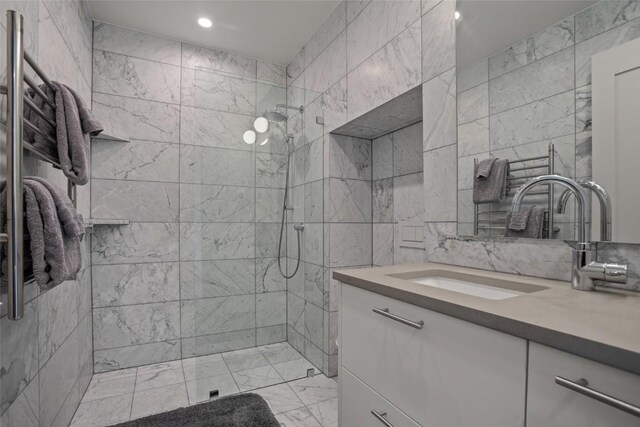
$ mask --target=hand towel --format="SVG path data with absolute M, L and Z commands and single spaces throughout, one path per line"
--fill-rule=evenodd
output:
M 522 231 L 526 229 L 527 223 L 533 206 L 532 205 L 521 207 L 520 212 L 510 212 L 510 219 L 507 225 L 510 230 L 518 231 Z
M 65 175 L 70 180 L 79 185 L 84 185 L 89 181 L 90 159 L 89 153 L 90 136 L 97 136 L 103 131 L 103 127 L 95 118 L 90 110 L 76 92 L 63 84 L 52 81 L 53 90 L 47 85 L 40 86 L 45 95 L 55 103 L 55 111 L 38 95 L 31 91 L 27 91 L 34 103 L 50 119 L 56 123 L 55 129 L 42 118 L 25 105 L 25 117 L 41 130 L 50 135 L 56 140 L 56 146 L 52 147 L 50 142 L 41 136 L 31 131 L 24 132 L 28 142 L 31 142 L 38 148 L 47 152 L 55 152 Z
M 507 189 L 508 159 L 495 159 L 490 169 L 486 178 L 478 177 L 479 167 L 484 161 L 477 164 L 474 171 L 473 190 L 473 201 L 475 204 L 490 203 L 501 203 L 505 201 Z
M 542 238 L 544 231 L 544 217 L 545 209 L 540 207 L 532 206 L 529 211 L 530 211 L 526 222 L 526 227 L 522 230 L 513 230 L 510 226 L 513 213 L 508 212 L 506 217 L 505 236 L 508 237 L 537 238 Z
M 49 189 L 52 185 L 46 186 L 36 180 L 25 177 L 24 182 L 25 207 L 27 227 L 31 240 L 30 249 L 32 257 L 34 278 L 42 290 L 46 290 L 67 280 L 74 279 L 82 265 L 79 237 L 75 228 L 77 224 L 73 224 L 78 216 L 74 209 L 58 196 L 53 196 Z M 0 217 L 2 227 L 6 228 L 6 183 L 3 183 L 0 198 Z M 2 270 L 6 273 L 6 253 L 2 253 Z M 58 216 L 58 212 L 62 212 L 68 224 L 64 225 Z M 61 194 L 62 190 L 57 188 L 56 193 Z
M 497 158 L 491 158 L 485 159 L 480 161 L 477 165 L 475 172 L 475 179 L 487 179 L 489 176 L 492 168 Z
M 85 233 L 84 223 L 80 215 L 75 208 L 64 190 L 57 186 L 40 177 L 34 176 L 30 176 L 24 179 L 32 180 L 44 185 L 51 195 L 54 201 L 57 211 L 58 217 L 64 229 L 66 235 L 70 237 L 79 237 Z

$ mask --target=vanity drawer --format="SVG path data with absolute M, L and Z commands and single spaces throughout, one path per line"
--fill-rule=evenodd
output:
M 394 427 L 419 427 L 419 425 L 374 391 L 359 380 L 344 368 L 342 368 L 340 373 L 341 377 L 341 392 L 340 427 L 347 427 L 370 426 L 378 426 L 385 427 L 384 421 L 380 420 L 374 415 L 374 411 L 387 422 Z
M 557 376 L 573 382 L 586 379 L 588 383 L 587 387 L 640 408 L 640 377 L 630 373 L 558 350 L 535 343 L 529 343 L 529 364 L 527 418 L 527 427 L 561 427 L 608 426 L 623 427 L 640 425 L 640 418 L 555 383 Z
M 524 421 L 526 379 L 526 341 L 521 339 L 351 286 L 342 284 L 341 339 L 342 365 L 378 393 L 423 426 L 454 427 L 472 426 L 476 427 L 513 426 L 523 427 Z M 414 322 L 424 321 L 423 327 L 418 329 L 374 312 L 373 308 L 388 309 L 389 313 Z

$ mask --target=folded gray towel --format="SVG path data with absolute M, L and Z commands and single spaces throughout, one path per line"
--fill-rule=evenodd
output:
M 480 161 L 477 165 L 475 172 L 475 179 L 487 179 L 489 176 L 494 163 L 498 159 L 494 158 L 485 159 Z
M 31 239 L 30 248 L 32 257 L 34 278 L 43 291 L 68 280 L 74 279 L 81 267 L 80 239 L 76 229 L 78 216 L 74 209 L 59 195 L 64 193 L 59 189 L 55 190 L 56 196 L 52 195 L 49 189 L 52 185 L 45 186 L 36 180 L 25 177 L 24 182 L 25 205 L 27 228 Z M 0 195 L 0 225 L 6 229 L 6 181 L 1 184 L 2 191 Z M 6 253 L 2 252 L 2 270 L 6 273 Z M 59 219 L 58 212 L 62 212 L 66 225 Z
M 34 103 L 48 118 L 56 123 L 55 130 L 48 122 L 32 111 L 29 106 L 25 105 L 24 116 L 40 130 L 52 136 L 57 142 L 55 148 L 43 137 L 29 130 L 25 132 L 26 139 L 40 149 L 48 153 L 54 153 L 59 160 L 63 172 L 68 179 L 77 184 L 84 185 L 89 181 L 90 159 L 89 153 L 90 136 L 96 136 L 103 131 L 103 127 L 95 118 L 90 110 L 76 92 L 63 84 L 52 81 L 53 90 L 47 85 L 41 85 L 40 87 L 47 97 L 53 100 L 56 106 L 55 111 L 38 95 L 31 91 L 27 91 Z
M 544 215 L 545 209 L 540 207 L 533 206 L 528 210 L 530 211 L 526 223 L 526 227 L 522 230 L 515 230 L 510 227 L 511 221 L 513 215 L 511 212 L 507 213 L 506 219 L 505 236 L 508 237 L 543 238 L 544 226 Z
M 30 176 L 24 179 L 27 180 L 32 180 L 44 185 L 51 195 L 54 201 L 59 219 L 64 228 L 65 234 L 70 237 L 79 237 L 85 233 L 84 223 L 80 215 L 75 208 L 64 190 L 40 177 L 34 176 Z
M 474 171 L 473 200 L 474 204 L 491 203 L 501 203 L 505 200 L 507 191 L 508 160 L 504 159 L 495 159 L 486 178 L 477 178 L 479 167 L 484 161 L 477 164 Z
M 510 218 L 508 224 L 508 229 L 516 231 L 522 231 L 526 229 L 527 223 L 533 206 L 529 205 L 521 208 L 519 212 L 510 212 Z

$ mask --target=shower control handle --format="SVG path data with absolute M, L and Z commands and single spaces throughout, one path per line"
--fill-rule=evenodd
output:
M 292 227 L 297 231 L 303 231 L 305 226 L 304 223 L 297 223 Z

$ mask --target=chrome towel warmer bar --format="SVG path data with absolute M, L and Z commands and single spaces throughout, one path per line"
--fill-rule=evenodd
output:
M 31 110 L 55 128 L 55 124 L 24 94 L 24 82 L 52 108 L 55 109 L 55 103 L 47 97 L 34 80 L 24 73 L 24 61 L 28 64 L 39 78 L 48 86 L 53 89 L 51 82 L 30 55 L 24 51 L 23 24 L 23 16 L 13 10 L 7 10 L 7 62 L 7 85 L 0 87 L 0 93 L 7 96 L 6 124 L 7 152 L 6 180 L 7 198 L 7 233 L 0 233 L 0 242 L 7 242 L 7 291 L 8 317 L 13 320 L 21 319 L 24 314 L 24 212 L 23 189 L 23 149 L 27 149 L 38 158 L 60 169 L 60 164 L 55 155 L 42 151 L 29 142 L 24 140 L 23 125 L 55 145 L 56 139 L 37 128 L 34 124 L 24 118 L 23 102 L 27 103 Z M 68 180 L 67 192 L 75 207 L 76 204 L 76 185 Z

